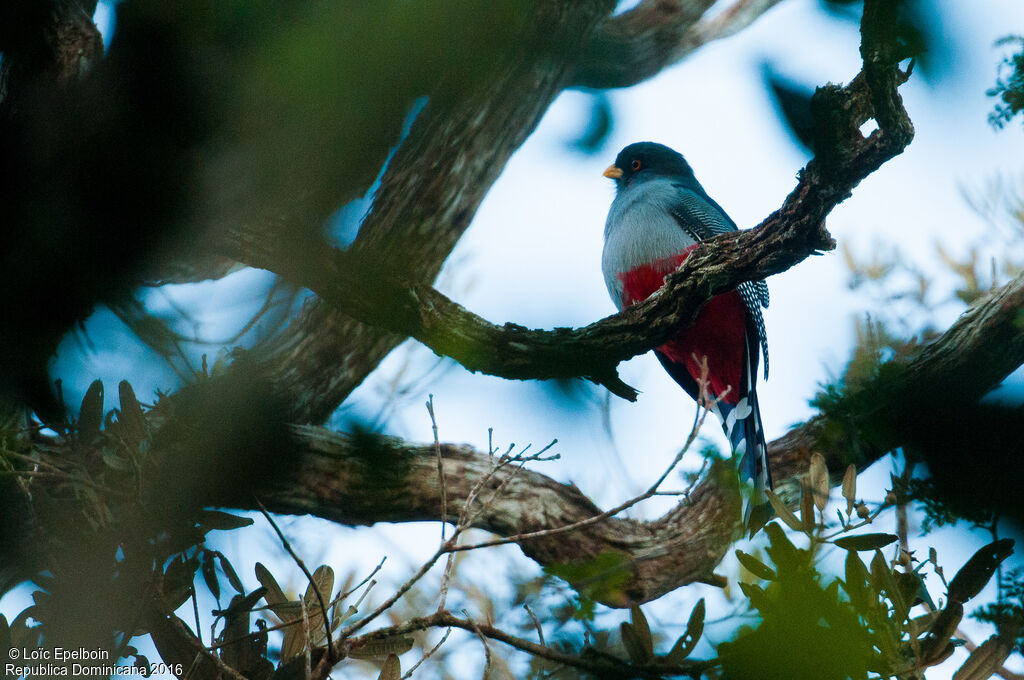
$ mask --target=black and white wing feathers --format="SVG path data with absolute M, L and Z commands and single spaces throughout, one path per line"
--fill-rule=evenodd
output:
M 702 190 L 697 190 L 684 184 L 677 183 L 672 185 L 677 189 L 678 199 L 671 209 L 671 214 L 678 224 L 696 241 L 702 242 L 720 234 L 738 230 L 737 226 L 721 207 Z M 769 306 L 769 295 L 766 282 L 762 281 L 746 282 L 739 285 L 737 289 L 750 317 L 764 358 L 764 376 L 767 380 L 769 365 L 769 358 L 766 331 L 761 309 Z

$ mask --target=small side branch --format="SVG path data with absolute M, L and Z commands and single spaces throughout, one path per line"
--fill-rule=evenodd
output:
M 540 658 L 593 673 L 599 677 L 663 678 L 667 674 L 698 673 L 710 664 L 699 661 L 687 661 L 684 666 L 652 663 L 641 667 L 607 656 L 589 658 L 585 656 L 568 653 L 512 635 L 492 625 L 474 620 L 468 617 L 459 617 L 445 609 L 429 616 L 412 619 L 400 624 L 382 629 L 351 641 L 353 645 L 404 635 L 412 632 L 434 628 L 458 628 L 474 634 L 482 638 L 497 641 Z

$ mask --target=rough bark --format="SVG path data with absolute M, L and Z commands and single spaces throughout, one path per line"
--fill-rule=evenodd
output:
M 521 541 L 523 552 L 543 566 L 579 563 L 612 554 L 615 568 L 627 573 L 620 588 L 604 595 L 605 603 L 615 607 L 655 599 L 669 591 L 696 581 L 715 581 L 713 571 L 733 537 L 738 514 L 738 498 L 713 479 L 702 482 L 672 510 L 654 521 L 641 521 L 611 517 L 570 531 Z M 381 439 L 374 457 L 387 450 L 383 476 L 349 437 L 312 426 L 297 429 L 304 449 L 296 479 L 260 493 L 269 510 L 284 514 L 310 514 L 343 524 L 361 525 L 441 519 L 441 492 L 434 447 Z M 487 490 L 505 484 L 500 494 L 480 496 L 473 525 L 501 536 L 513 536 L 570 525 L 602 513 L 576 485 L 560 483 L 532 469 L 492 471 L 492 458 L 467 446 L 445 444 L 441 447 L 447 491 L 447 520 L 455 521 L 473 487 L 489 475 Z M 987 364 L 998 349 L 996 368 L 963 376 L 965 394 L 983 394 L 1024 362 L 1024 327 L 1015 321 L 1024 305 L 1023 275 L 970 309 L 946 332 L 904 365 L 902 385 L 889 396 L 893 403 L 877 403 L 877 411 L 887 411 L 906 394 L 926 394 L 949 387 L 947 373 L 952 358 L 967 365 Z M 832 472 L 841 472 L 850 461 L 845 447 L 823 445 L 819 437 L 828 420 L 820 416 L 769 444 L 769 458 L 778 488 L 798 485 L 814 450 L 823 453 Z M 873 456 L 857 462 L 864 468 L 885 451 L 877 450 Z M 889 448 L 902 444 L 897 436 Z
M 701 46 L 739 31 L 776 4 L 779 0 L 736 0 L 712 19 L 703 19 L 708 10 L 716 4 L 715 0 L 645 0 L 632 9 L 604 22 L 589 45 L 575 81 L 577 86 L 599 88 L 623 87 L 639 83 L 656 74 L 663 68 L 683 58 Z
M 512 154 L 531 133 L 554 98 L 571 83 L 583 42 L 592 34 L 597 23 L 615 7 L 609 0 L 589 0 L 571 3 L 537 2 L 520 50 L 511 62 L 484 80 L 488 85 L 480 91 L 468 93 L 450 109 L 428 103 L 389 165 L 376 196 L 374 207 L 350 251 L 377 272 L 399 272 L 403 281 L 431 282 L 476 212 L 478 206 Z M 293 398 L 292 415 L 297 422 L 319 422 L 325 419 L 404 337 L 385 328 L 370 328 L 320 301 L 313 301 L 281 336 L 259 350 L 268 374 Z
M 533 130 L 552 100 L 567 87 L 582 83 L 601 35 L 622 18 L 607 19 L 614 2 L 537 3 L 524 44 L 528 46 L 509 65 L 486 80 L 492 85 L 467 97 L 451 109 L 440 109 L 428 104 L 387 169 L 372 212 L 365 223 L 351 252 L 377 273 L 388 272 L 410 287 L 422 287 L 432 281 L 510 156 Z M 408 333 L 410 329 L 360 323 L 350 308 L 313 300 L 282 334 L 259 349 L 266 372 L 292 397 L 294 421 L 317 422 L 324 420 Z M 740 29 L 773 3 L 739 1 L 714 21 L 701 27 L 707 41 Z M 695 39 L 689 50 L 672 52 L 643 70 L 647 76 L 674 62 L 701 43 Z M 713 2 L 704 2 L 675 16 L 689 27 Z M 630 389 L 605 376 L 625 396 Z M 495 339 L 502 346 L 511 346 L 503 339 Z M 445 333 L 435 324 L 435 333 Z
M 0 52 L 4 53 L 0 67 L 0 114 L 9 115 L 18 109 L 22 100 L 43 89 L 56 89 L 85 74 L 102 55 L 102 37 L 91 19 L 97 4 L 95 0 L 61 0 L 51 3 L 34 2 L 12 3 L 0 11 Z
M 706 300 L 745 281 L 763 279 L 783 271 L 815 253 L 835 247 L 824 225 L 825 218 L 863 179 L 906 147 L 914 133 L 896 88 L 907 78 L 895 66 L 896 57 L 886 52 L 893 36 L 870 30 L 865 33 L 865 70 L 846 87 L 826 86 L 814 98 L 819 131 L 815 156 L 800 174 L 800 180 L 781 207 L 753 230 L 722 235 L 698 249 L 668 280 L 661 293 L 614 316 L 581 329 L 531 330 L 510 322 L 499 327 L 467 311 L 425 284 L 408 285 L 385 273 L 396 269 L 380 265 L 381 258 L 358 252 L 290 251 L 267 235 L 243 231 L 227 233 L 219 245 L 223 253 L 251 265 L 273 270 L 315 291 L 321 300 L 350 317 L 396 333 L 393 341 L 408 334 L 442 355 L 451 356 L 467 369 L 517 379 L 585 377 L 630 400 L 637 392 L 617 378 L 616 365 L 622 361 L 657 346 L 695 319 Z M 436 230 L 435 215 L 457 222 L 446 224 L 440 240 L 462 229 L 458 216 L 438 210 L 430 210 L 429 224 Z M 881 126 L 865 139 L 858 129 L 872 115 Z M 383 204 L 377 225 L 393 225 L 389 204 Z M 870 26 L 883 23 L 869 13 Z

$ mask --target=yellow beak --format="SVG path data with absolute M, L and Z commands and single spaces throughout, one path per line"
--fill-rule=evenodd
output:
M 603 172 L 603 176 L 608 178 L 615 179 L 621 178 L 623 176 L 623 172 L 620 168 L 613 164 L 612 164 Z

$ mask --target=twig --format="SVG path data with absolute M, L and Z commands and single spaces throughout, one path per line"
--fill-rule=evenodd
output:
M 312 575 L 301 558 L 297 555 L 286 538 L 261 501 L 257 497 L 256 502 L 260 510 L 279 538 L 283 546 L 305 575 L 316 597 L 320 607 L 326 636 L 327 646 L 333 653 L 333 649 L 330 618 L 327 606 L 320 589 L 319 584 L 315 582 Z
M 371 580 L 368 586 L 361 596 L 357 600 L 352 606 L 357 609 L 368 595 L 372 588 L 377 584 L 377 580 Z
M 446 540 L 446 530 L 448 514 L 447 509 L 447 489 L 438 431 L 433 402 L 433 395 L 429 394 L 425 405 L 430 417 L 432 430 L 441 497 L 441 540 L 443 545 Z M 439 600 L 438 611 L 445 609 L 450 582 L 454 566 L 454 553 L 449 553 L 446 562 L 442 575 L 439 592 Z M 460 513 L 459 525 L 455 529 L 456 534 L 453 539 L 461 532 L 462 520 L 462 513 Z
M 481 488 L 493 475 L 496 471 L 516 458 L 505 454 L 494 467 L 477 482 L 471 489 L 460 513 L 460 517 L 452 536 L 447 539 L 420 567 L 412 576 L 397 589 L 395 593 L 366 616 L 342 630 L 339 634 L 339 642 L 347 640 L 356 632 L 364 627 L 389 608 L 418 582 L 437 562 L 443 555 L 452 553 L 457 550 L 456 542 L 466 526 L 467 509 L 472 503 Z M 530 457 L 539 456 L 545 449 Z
M 531 609 L 528 604 L 524 603 L 524 608 L 533 623 L 538 634 L 539 641 L 542 646 L 546 646 L 542 627 L 538 618 Z
M 519 463 L 505 479 L 504 478 L 493 491 L 489 498 L 480 505 L 473 514 L 469 514 L 469 498 L 464 508 L 466 517 L 460 518 L 460 525 L 465 529 L 482 513 L 491 507 L 495 500 L 501 496 L 504 490 L 515 478 L 524 467 L 527 462 L 533 462 L 537 461 L 546 462 L 561 458 L 558 454 L 546 457 L 542 455 L 552 448 L 558 442 L 557 437 L 539 451 L 529 456 L 524 456 L 530 445 L 517 455 L 504 461 L 499 461 L 499 465 L 494 468 L 493 472 L 508 464 Z M 494 473 L 480 480 L 471 494 L 474 500 L 487 481 L 492 477 Z
M 447 492 L 445 476 L 444 474 L 438 429 L 433 404 L 433 395 L 430 394 L 426 403 L 426 407 L 430 417 L 433 435 L 437 463 L 437 467 L 441 493 L 441 540 L 445 541 L 445 533 L 447 518 Z
M 409 620 L 402 623 L 375 631 L 360 639 L 360 643 L 377 639 L 388 638 L 435 627 L 459 628 L 505 644 L 540 658 L 567 666 L 592 672 L 601 677 L 616 673 L 619 677 L 662 678 L 667 674 L 697 673 L 712 666 L 708 661 L 688 660 L 676 666 L 654 663 L 643 666 L 636 666 L 615 657 L 604 658 L 600 660 L 572 654 L 511 635 L 491 625 L 457 617 L 448 610 L 427 616 Z
M 343 629 L 339 634 L 339 642 L 347 640 L 356 632 L 367 625 L 382 613 L 386 611 L 417 583 L 434 565 L 446 551 L 445 547 L 451 543 L 451 539 L 438 548 L 432 556 L 425 561 L 413 576 L 412 576 L 397 589 L 395 593 L 366 616 Z
M 518 543 L 527 540 L 549 536 L 574 530 L 591 525 L 613 516 L 635 505 L 656 495 L 659 487 L 681 460 L 694 441 L 702 426 L 708 410 L 704 408 L 698 407 L 693 425 L 685 443 L 669 465 L 654 483 L 644 492 L 610 509 L 585 519 L 563 526 L 518 534 L 461 546 L 452 546 L 451 551 L 465 551 L 513 543 Z
M 401 680 L 408 680 L 424 661 L 425 661 L 435 654 L 448 638 L 452 629 L 449 626 L 446 630 L 440 641 L 427 652 L 403 675 Z
M 305 598 L 299 597 L 300 610 L 302 615 L 303 628 L 305 639 L 304 651 L 305 663 L 305 680 L 312 680 L 312 666 L 311 662 L 312 646 L 312 638 L 309 624 L 308 609 L 306 605 Z M 312 583 L 315 590 L 317 586 L 310 580 L 311 585 Z
M 484 676 L 486 676 L 490 669 L 492 664 L 490 646 L 487 638 L 480 629 L 478 625 L 474 622 L 466 610 L 464 608 L 462 611 L 473 630 L 483 645 L 485 656 Z
M 37 459 L 30 456 L 11 451 L 3 451 L 3 458 L 10 458 L 22 460 L 36 466 L 44 466 L 50 468 L 60 474 L 69 474 L 68 472 L 54 464 L 42 459 L 43 458 Z
M 438 611 L 445 610 L 447 595 L 449 590 L 451 578 L 454 570 L 454 565 L 455 551 L 448 551 L 445 566 L 442 575 L 439 591 L 439 600 Z
M 192 602 L 196 634 L 200 644 L 202 644 L 201 633 L 201 629 L 194 580 L 190 584 L 191 600 Z
M 371 573 L 349 590 L 339 595 L 335 602 L 343 600 L 353 593 L 373 578 L 381 569 L 387 558 L 386 555 L 371 572 Z

